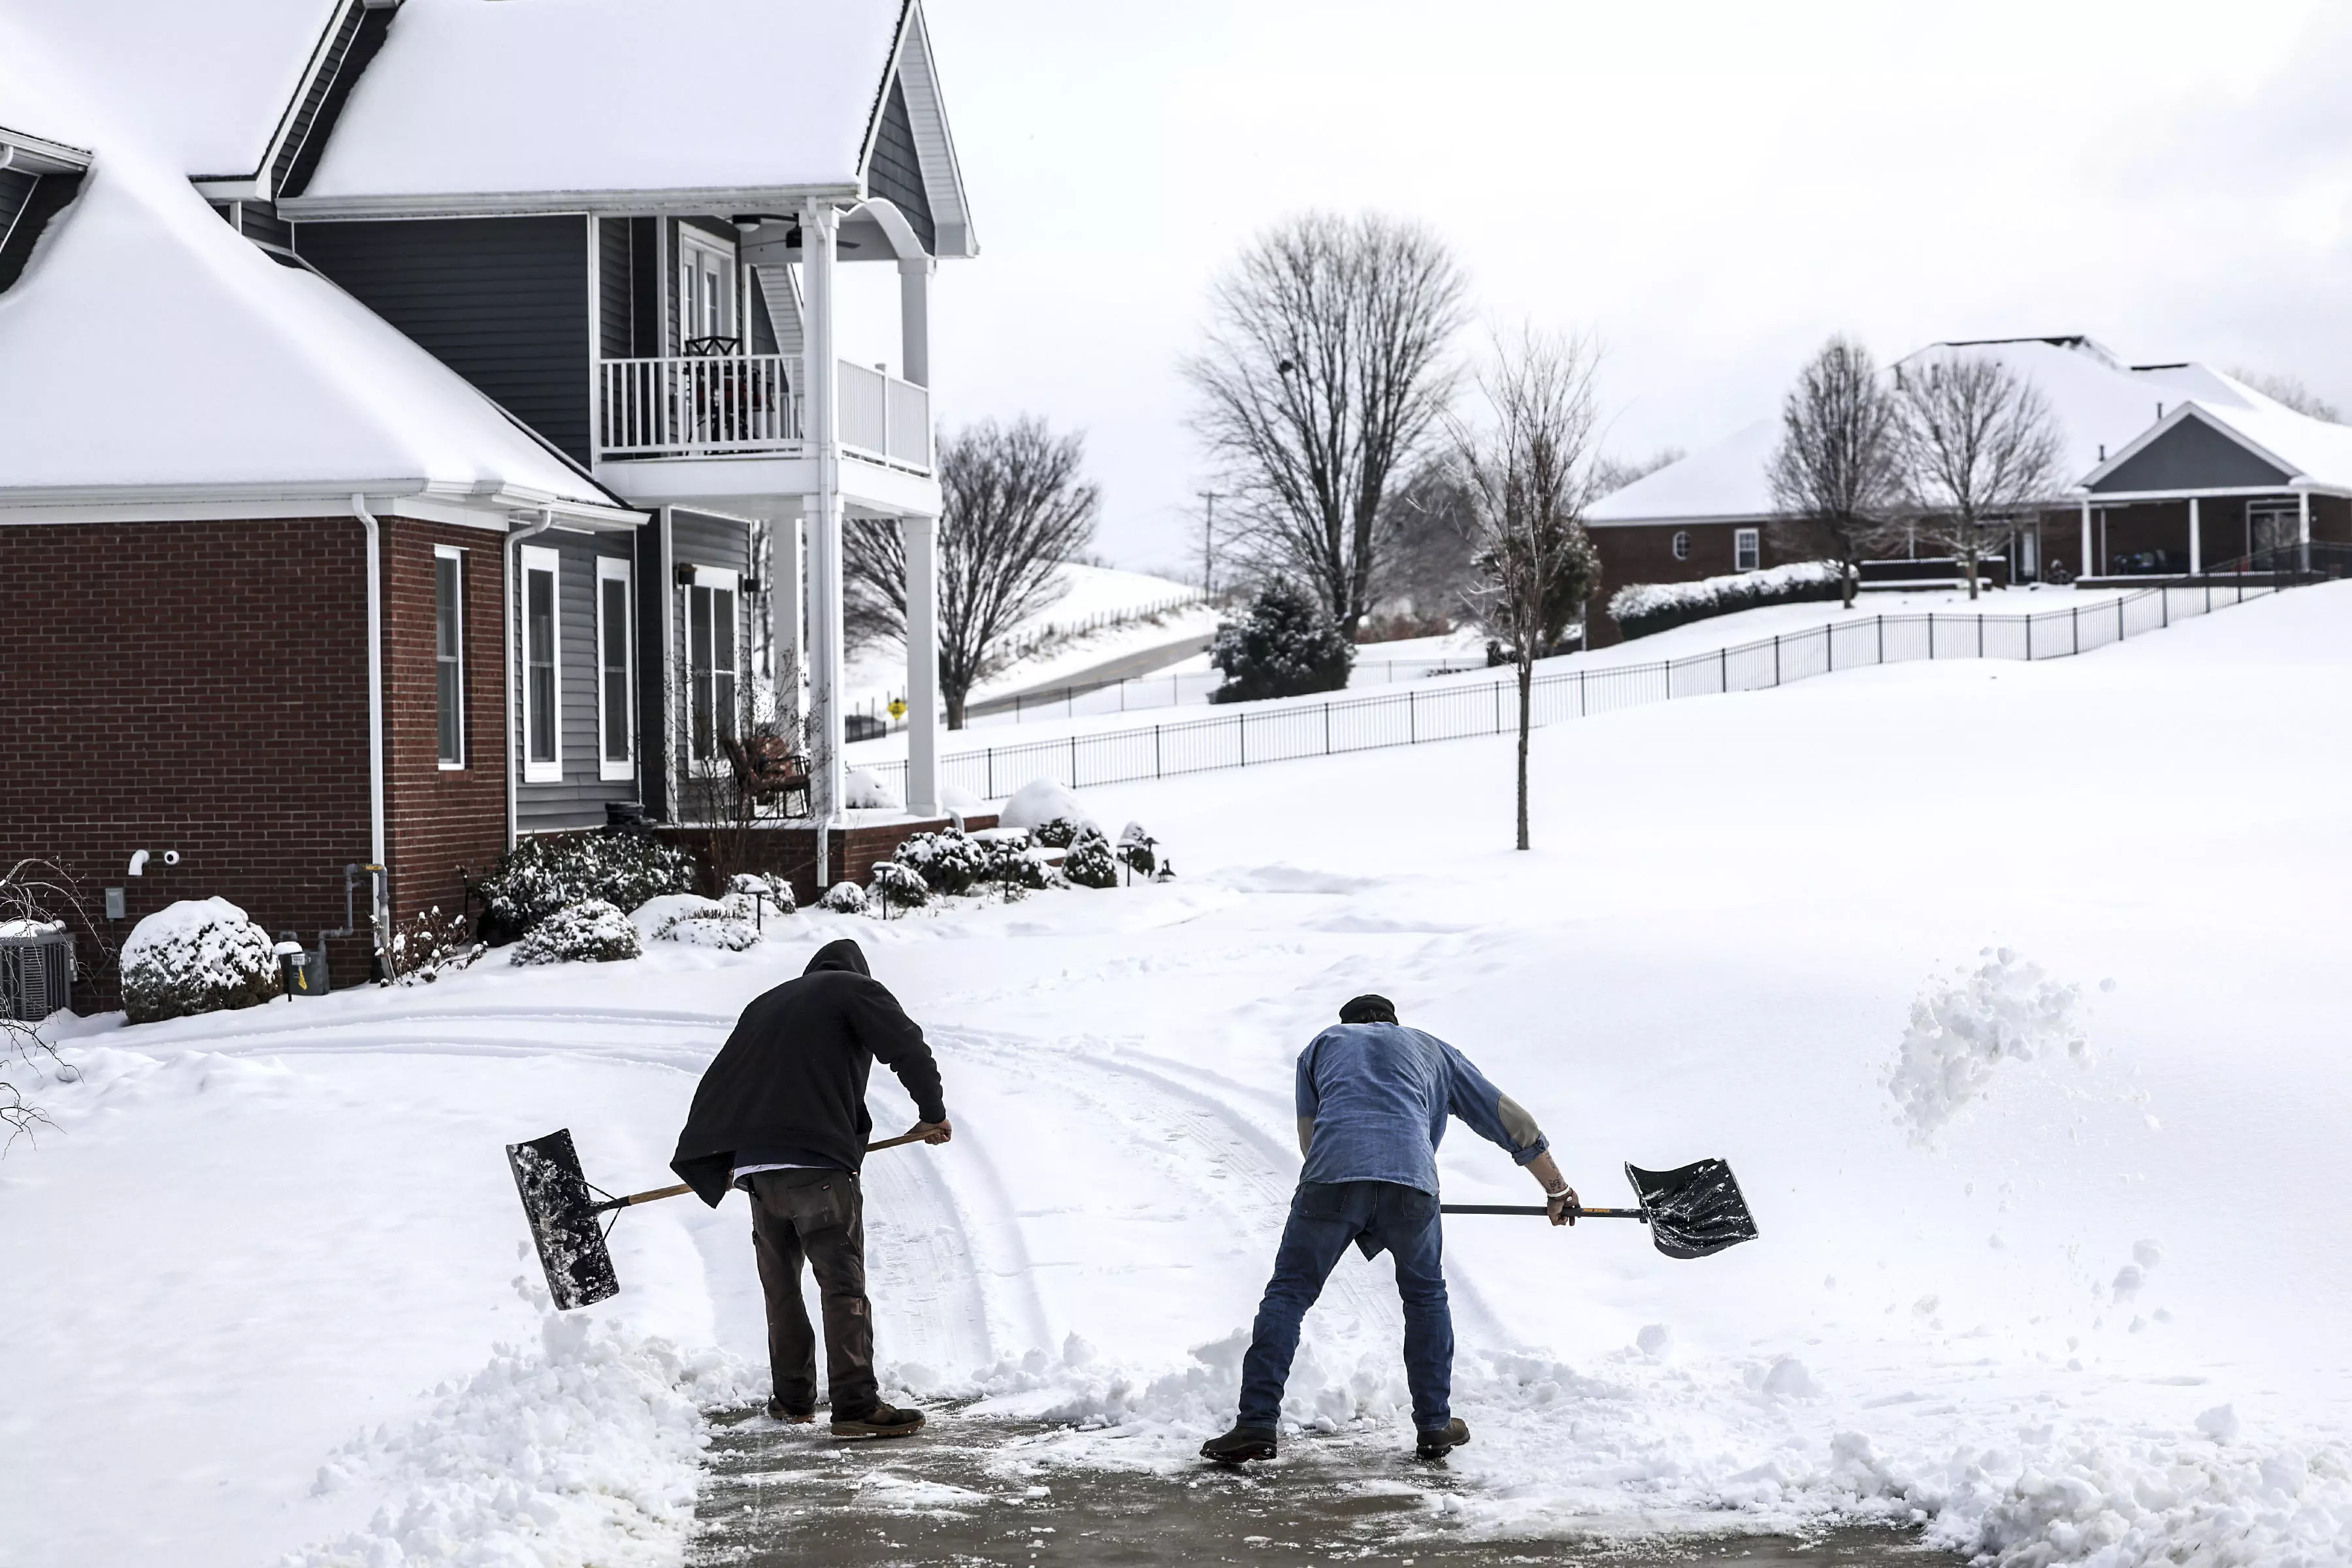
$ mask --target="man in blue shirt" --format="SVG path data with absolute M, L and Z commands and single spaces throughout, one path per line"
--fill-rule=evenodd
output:
M 1449 1409 L 1453 1334 L 1442 1265 L 1435 1150 L 1450 1113 L 1506 1151 L 1544 1185 L 1552 1225 L 1573 1225 L 1578 1204 L 1533 1120 L 1453 1047 L 1423 1032 L 1402 1027 L 1388 999 L 1364 994 L 1343 1006 L 1340 1024 L 1319 1034 L 1298 1059 L 1296 1093 L 1299 1139 L 1305 1164 L 1243 1366 L 1237 1425 L 1202 1447 L 1203 1458 L 1227 1464 L 1276 1457 L 1279 1407 L 1305 1314 L 1351 1241 L 1370 1258 L 1384 1248 L 1392 1254 L 1404 1319 L 1404 1352 L 1420 1458 L 1433 1461 L 1469 1440 L 1468 1428 Z

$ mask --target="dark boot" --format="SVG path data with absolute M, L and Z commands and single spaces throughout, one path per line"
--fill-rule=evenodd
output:
M 920 1411 L 896 1408 L 887 1404 L 877 1404 L 867 1411 L 852 1415 L 845 1415 L 836 1412 L 831 1423 L 831 1433 L 836 1437 L 856 1439 L 910 1436 L 923 1428 L 926 1417 Z
M 1467 1444 L 1470 1440 L 1469 1429 L 1460 1417 L 1450 1419 L 1447 1426 L 1441 1429 L 1423 1431 L 1417 1434 L 1416 1455 L 1422 1461 L 1442 1461 L 1452 1449 Z
M 1276 1432 L 1272 1428 L 1237 1424 L 1231 1431 L 1203 1444 L 1200 1453 L 1205 1458 L 1221 1464 L 1238 1466 L 1249 1460 L 1270 1459 L 1277 1457 Z
M 772 1398 L 767 1404 L 765 1413 L 769 1419 L 792 1424 L 808 1424 L 814 1420 L 814 1409 L 800 1409 L 793 1407 L 778 1398 Z

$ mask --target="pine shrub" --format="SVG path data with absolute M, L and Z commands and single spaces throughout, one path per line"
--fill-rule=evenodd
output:
M 959 829 L 950 827 L 934 832 L 914 835 L 901 844 L 895 853 L 894 861 L 912 870 L 935 894 L 954 895 L 969 892 L 975 884 L 988 879 L 992 858 L 986 847 Z
M 909 866 L 895 859 L 879 862 L 873 868 L 869 880 L 869 901 L 904 909 L 919 908 L 928 903 L 931 896 L 930 887 L 921 874 Z
M 492 942 L 513 941 L 562 909 L 590 900 L 630 910 L 658 896 L 692 891 L 698 880 L 694 860 L 684 851 L 639 832 L 539 836 L 522 839 L 504 856 L 479 888 L 487 905 L 482 934 Z
M 573 962 L 613 962 L 637 958 L 643 951 L 635 925 L 617 906 L 602 900 L 585 900 L 565 906 L 546 916 L 513 944 L 512 962 L 520 966 Z
M 1225 680 L 1211 696 L 1213 702 L 1244 701 L 1345 689 L 1352 665 L 1355 647 L 1315 596 L 1286 578 L 1275 577 L 1263 587 L 1240 621 L 1221 625 L 1213 645 L 1210 662 L 1224 673 Z
M 1116 887 L 1118 878 L 1118 862 L 1108 841 L 1098 830 L 1087 829 L 1069 847 L 1061 865 L 1062 874 L 1073 884 L 1088 888 L 1104 889 Z
M 821 901 L 821 908 L 833 912 L 845 914 L 862 914 L 866 912 L 866 900 L 865 893 L 855 882 L 844 880 L 836 883 L 825 894 Z

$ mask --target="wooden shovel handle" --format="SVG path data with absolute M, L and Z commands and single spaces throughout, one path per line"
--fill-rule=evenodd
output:
M 1544 1215 L 1549 1213 L 1547 1205 L 1441 1205 L 1441 1212 L 1450 1214 L 1512 1215 Z M 1578 1207 L 1568 1211 L 1578 1218 L 1597 1217 L 1646 1219 L 1644 1212 L 1638 1208 L 1603 1208 Z

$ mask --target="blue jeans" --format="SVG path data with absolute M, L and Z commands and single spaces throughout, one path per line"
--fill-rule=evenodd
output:
M 1341 1183 L 1302 1183 L 1297 1188 L 1242 1369 L 1239 1425 L 1271 1428 L 1276 1425 L 1284 1389 L 1297 1349 L 1302 1320 L 1349 1245 L 1360 1242 L 1368 1258 L 1385 1248 L 1392 1254 L 1404 1321 L 1404 1358 L 1417 1430 L 1439 1430 L 1448 1424 L 1453 1334 L 1441 1256 L 1442 1232 L 1437 1197 L 1411 1187 L 1387 1182 L 1360 1181 Z

